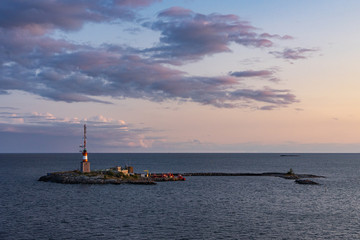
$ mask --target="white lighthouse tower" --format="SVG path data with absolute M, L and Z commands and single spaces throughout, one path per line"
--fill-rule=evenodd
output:
M 89 163 L 88 158 L 86 146 L 86 124 L 84 124 L 84 138 L 83 136 L 84 141 L 83 145 L 79 146 L 82 148 L 82 161 L 80 166 L 81 172 L 90 172 L 90 161 Z

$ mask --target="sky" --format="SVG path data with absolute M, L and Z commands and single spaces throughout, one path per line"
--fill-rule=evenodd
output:
M 360 152 L 360 93 L 360 77 L 359 18 L 360 2 L 356 0 L 340 1 L 335 0 L 301 1 L 277 0 L 269 1 L 261 0 L 79 0 L 2 0 L 0 7 L 0 153 L 37 153 L 78 152 L 82 139 L 83 125 L 87 124 L 88 152 L 251 152 Z

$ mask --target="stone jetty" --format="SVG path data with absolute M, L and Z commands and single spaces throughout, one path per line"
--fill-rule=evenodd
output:
M 290 171 L 286 173 L 273 172 L 257 173 L 229 173 L 213 172 L 191 173 L 183 173 L 180 175 L 185 176 L 240 176 L 261 177 L 279 177 L 285 179 L 295 180 L 295 183 L 299 184 L 316 185 L 320 185 L 320 184 L 314 181 L 306 179 L 304 178 L 324 178 L 326 177 L 317 175 L 309 174 L 295 174 L 290 168 Z
M 320 176 L 311 174 L 294 174 L 274 172 L 256 173 L 231 173 L 213 172 L 202 172 L 198 173 L 181 173 L 181 175 L 186 176 L 263 176 L 278 177 L 286 179 L 293 179 L 312 178 L 325 178 L 324 176 Z

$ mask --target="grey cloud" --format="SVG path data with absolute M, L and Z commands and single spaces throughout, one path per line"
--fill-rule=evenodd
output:
M 158 14 L 158 20 L 154 22 L 147 22 L 142 25 L 160 32 L 161 36 L 158 46 L 144 50 L 143 52 L 152 54 L 152 56 L 159 58 L 165 58 L 185 60 L 197 60 L 207 55 L 223 52 L 230 52 L 229 44 L 236 43 L 244 46 L 255 47 L 269 47 L 273 45 L 271 38 L 286 39 L 290 39 L 290 36 L 285 36 L 273 35 L 265 33 L 261 34 L 256 33 L 257 29 L 245 21 L 241 21 L 237 15 L 230 15 L 212 14 L 206 15 L 195 13 L 190 10 L 178 7 L 175 7 L 165 10 Z
M 50 1 L 46 0 L 27 1 L 15 0 L 2 0 L 0 7 L 0 27 L 7 28 L 25 28 L 36 34 L 40 34 L 49 29 L 75 30 L 79 29 L 87 22 L 107 22 L 119 19 L 123 19 L 127 20 L 134 19 L 135 15 L 134 8 L 146 6 L 156 1 L 153 0 L 110 0 L 106 1 L 90 0 L 79 0 L 75 1 L 69 0 L 54 0 Z
M 262 110 L 267 110 L 268 111 L 273 110 L 277 108 L 277 106 L 271 105 L 266 105 L 268 106 L 264 106 L 259 109 Z
M 239 77 L 268 77 L 273 75 L 273 72 L 268 70 L 263 70 L 257 71 L 247 70 L 249 71 L 244 71 L 232 72 L 231 71 L 230 76 Z
M 281 36 L 277 34 L 262 33 L 260 36 L 264 38 L 272 38 L 284 40 L 292 40 L 293 38 L 292 36 L 288 35 Z
M 245 89 L 237 90 L 232 93 L 232 97 L 236 99 L 246 98 L 247 99 L 251 99 L 262 102 L 275 104 L 278 105 L 285 105 L 293 103 L 298 102 L 295 95 L 291 94 L 289 90 L 280 90 L 268 88 L 265 88 L 261 90 Z
M 305 59 L 308 58 L 307 54 L 317 51 L 318 50 L 313 49 L 303 48 L 295 48 L 293 49 L 287 48 L 282 51 L 272 51 L 269 53 L 275 56 L 275 57 L 280 58 L 286 59 L 293 60 Z
M 260 70 L 256 71 L 252 70 L 248 70 L 246 71 L 241 71 L 229 72 L 229 75 L 234 77 L 241 78 L 253 78 L 255 77 L 268 80 L 269 81 L 275 82 L 279 82 L 280 80 L 279 78 L 275 77 L 274 78 L 275 71 L 273 70 Z
M 94 49 L 90 51 L 81 51 L 73 53 L 64 53 L 37 59 L 38 65 L 33 68 L 16 64 L 0 69 L 1 76 L 0 83 L 5 90 L 21 90 L 34 93 L 44 97 L 58 101 L 73 102 L 89 101 L 102 102 L 93 97 L 109 96 L 116 97 L 143 98 L 155 101 L 162 101 L 168 99 L 183 101 L 191 101 L 218 107 L 235 107 L 239 105 L 231 103 L 235 101 L 250 100 L 264 102 L 262 98 L 257 98 L 244 94 L 239 98 L 234 97 L 236 92 L 231 89 L 239 88 L 237 77 L 231 76 L 210 77 L 188 76 L 183 72 L 166 67 L 161 64 L 133 55 L 127 55 L 115 54 L 104 49 Z M 243 72 L 242 75 L 266 75 L 266 72 Z M 292 101 L 278 101 L 278 105 L 287 105 Z M 283 98 L 279 95 L 274 95 L 271 99 Z

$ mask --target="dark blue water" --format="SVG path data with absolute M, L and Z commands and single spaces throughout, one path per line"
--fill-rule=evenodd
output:
M 328 178 L 315 180 L 322 186 L 297 185 L 293 181 L 272 177 L 188 177 L 186 182 L 163 182 L 154 186 L 130 185 L 65 185 L 53 183 L 38 182 L 37 179 L 48 172 L 77 169 L 81 158 L 80 154 L 0 154 L 0 239 L 358 239 L 360 235 L 360 154 L 302 154 L 298 157 L 282 157 L 278 154 L 88 154 L 92 169 L 99 169 L 128 164 L 134 166 L 136 173 L 147 169 L 151 172 L 267 172 L 272 171 L 285 172 L 292 168 L 297 173 L 305 173 L 323 175 Z

